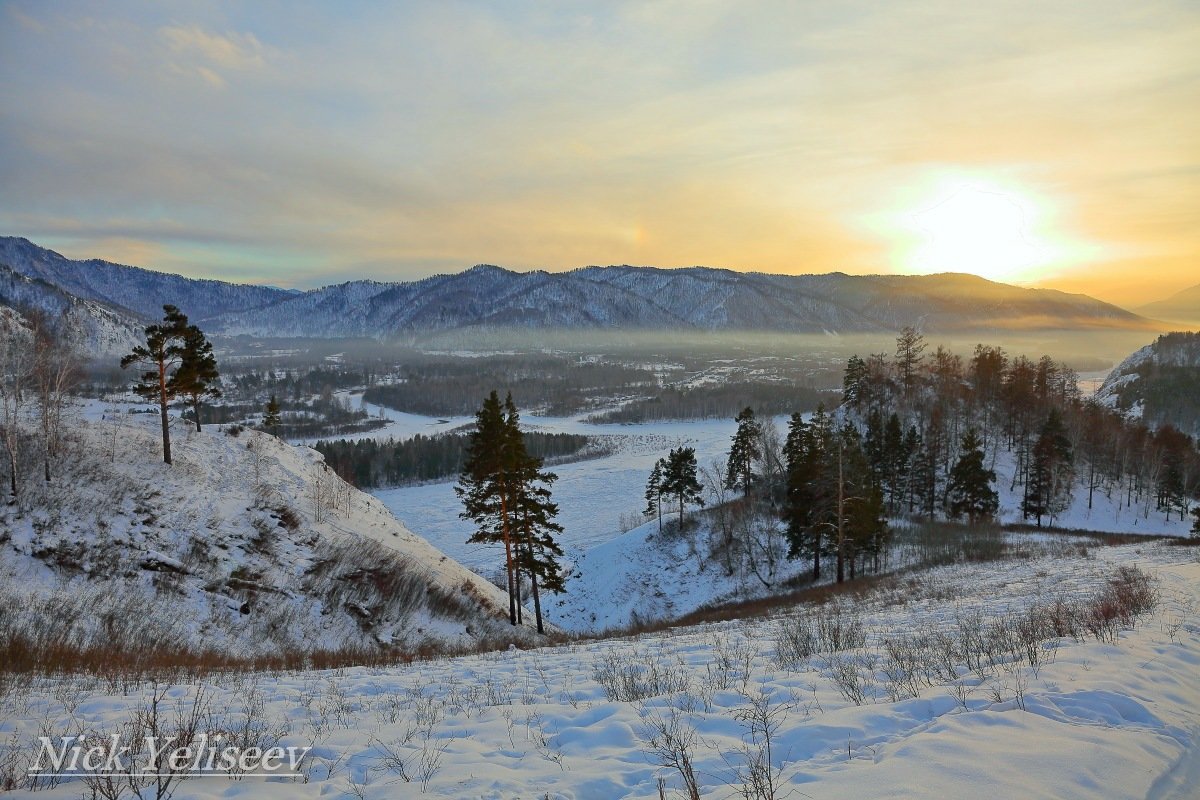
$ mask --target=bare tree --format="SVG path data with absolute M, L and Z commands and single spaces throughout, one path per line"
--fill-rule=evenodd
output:
M 15 319 L 9 317 L 0 319 L 0 442 L 4 446 L 9 468 L 9 505 L 16 505 L 19 483 L 21 428 L 30 394 L 35 358 L 31 331 Z
M 39 316 L 31 319 L 33 326 L 34 359 L 32 379 L 38 402 L 38 428 L 42 440 L 44 479 L 48 483 L 52 480 L 51 465 L 58 457 L 62 443 L 62 421 L 69 394 L 78 381 L 80 360 L 71 343 L 62 330 L 50 325 L 46 318 Z

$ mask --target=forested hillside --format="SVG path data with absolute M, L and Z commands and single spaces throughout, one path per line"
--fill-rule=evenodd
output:
M 1200 333 L 1174 332 L 1160 337 L 1153 343 L 1133 354 L 1114 370 L 1098 394 L 1104 402 L 1152 427 L 1171 425 L 1194 436 L 1200 435 Z

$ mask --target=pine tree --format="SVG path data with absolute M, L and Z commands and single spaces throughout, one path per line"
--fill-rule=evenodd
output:
M 998 495 L 992 485 L 996 480 L 995 471 L 986 468 L 981 442 L 974 429 L 968 429 L 962 440 L 960 457 L 950 472 L 947 489 L 947 504 L 950 515 L 955 518 L 966 516 L 972 525 L 994 517 L 999 506 Z
M 866 382 L 869 372 L 867 363 L 855 353 L 847 361 L 843 378 L 843 403 L 856 408 L 860 408 L 866 394 Z
M 784 515 L 787 526 L 786 534 L 789 544 L 788 558 L 812 558 L 812 580 L 819 580 L 821 557 L 826 554 L 825 535 L 831 524 L 836 488 L 829 482 L 829 456 L 832 450 L 833 433 L 830 419 L 821 405 L 807 424 L 800 413 L 792 414 L 784 450 L 787 463 L 787 490 Z
M 761 444 L 762 426 L 756 419 L 752 408 L 746 407 L 738 415 L 735 420 L 738 426 L 733 438 L 728 458 L 726 474 L 726 489 L 733 489 L 741 486 L 744 497 L 749 497 L 751 485 L 755 477 L 753 469 L 755 462 L 761 458 Z
M 266 407 L 263 422 L 264 427 L 270 430 L 273 435 L 278 435 L 278 428 L 281 423 L 281 410 L 275 394 L 272 394 Z
M 666 459 L 661 458 L 656 461 L 648 480 L 644 496 L 647 502 L 646 508 L 642 513 L 649 517 L 657 515 L 659 532 L 662 530 L 662 507 L 663 481 L 667 463 Z
M 1069 504 L 1073 477 L 1073 453 L 1061 415 L 1057 408 L 1052 407 L 1031 452 L 1025 499 L 1022 506 L 1025 517 L 1036 517 L 1038 527 L 1042 527 L 1042 517 L 1048 515 L 1052 518 Z
M 133 387 L 134 392 L 149 402 L 156 402 L 159 406 L 161 423 L 164 463 L 172 464 L 169 427 L 168 405 L 176 397 L 172 379 L 174 372 L 181 362 L 183 350 L 182 343 L 187 331 L 187 317 L 181 313 L 177 307 L 168 304 L 164 306 L 164 323 L 147 326 L 144 330 L 146 345 L 136 345 L 132 351 L 121 359 L 122 370 L 134 364 L 141 364 L 150 368 L 140 376 L 139 382 Z
M 901 335 L 897 338 L 895 366 L 903 389 L 905 399 L 910 397 L 927 344 L 921 334 L 911 326 L 907 326 L 902 329 Z
M 510 624 L 518 625 L 518 592 L 515 556 L 513 546 L 513 491 L 518 465 L 516 461 L 507 419 L 497 392 L 493 389 L 476 415 L 476 429 L 470 434 L 466 459 L 455 492 L 465 507 L 459 518 L 471 521 L 478 527 L 467 543 L 504 544 Z
M 696 505 L 703 506 L 702 487 L 698 479 L 698 467 L 694 447 L 681 447 L 670 451 L 663 476 L 662 489 L 663 495 L 675 498 L 678 504 L 680 532 L 683 530 L 684 511 L 686 505 Z
M 1191 512 L 1195 519 L 1191 529 L 1191 536 L 1194 538 L 1200 538 L 1200 505 L 1195 506 Z
M 194 325 L 188 325 L 185 329 L 180 348 L 180 363 L 171 380 L 171 391 L 177 396 L 183 397 L 194 413 L 197 433 L 201 431 L 200 405 L 203 400 L 220 398 L 222 393 L 216 384 L 219 379 L 219 374 L 212 346 L 200 328 Z
M 529 455 L 519 425 L 519 416 L 510 394 L 505 401 L 505 423 L 513 453 L 514 471 L 512 483 L 513 495 L 512 505 L 515 530 L 518 575 L 516 580 L 519 588 L 521 570 L 525 571 L 530 577 L 537 632 L 544 633 L 540 596 L 541 589 L 557 593 L 566 591 L 558 560 L 564 553 L 555 538 L 563 529 L 555 520 L 559 506 L 551 500 L 551 486 L 557 479 L 556 474 L 544 471 L 542 459 Z

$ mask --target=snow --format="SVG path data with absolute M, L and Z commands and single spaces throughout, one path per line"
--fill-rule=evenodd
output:
M 283 746 L 313 747 L 300 778 L 193 779 L 182 784 L 175 798 L 382 798 L 422 796 L 490 800 L 658 798 L 660 778 L 669 797 L 680 787 L 679 774 L 658 764 L 649 750 L 649 725 L 673 716 L 698 735 L 691 753 L 703 798 L 737 797 L 735 769 L 744 764 L 745 714 L 757 696 L 779 711 L 771 756 L 784 796 L 887 798 L 988 796 L 1034 798 L 1194 798 L 1200 738 L 1200 564 L 1193 549 L 1149 543 L 1091 550 L 1089 554 L 934 570 L 915 586 L 899 583 L 865 596 L 861 610 L 869 631 L 860 658 L 879 657 L 883 637 L 952 626 L 957 615 L 982 612 L 990 619 L 1052 598 L 1087 596 L 1119 565 L 1135 563 L 1155 576 L 1162 601 L 1152 615 L 1114 642 L 1062 639 L 1046 643 L 1037 670 L 1014 660 L 976 673 L 959 664 L 957 681 L 922 686 L 917 695 L 894 700 L 877 687 L 857 706 L 834 688 L 828 659 L 816 655 L 786 670 L 773 654 L 780 617 L 697 626 L 633 639 L 586 641 L 536 650 L 495 652 L 398 667 L 214 678 L 212 709 L 218 716 L 240 720 L 255 696 L 262 701 L 262 725 Z M 31 741 L 42 731 L 114 731 L 150 689 L 108 694 L 100 684 L 45 679 L 25 694 L 0 698 L 0 748 Z M 628 702 L 609 699 L 597 678 L 596 667 L 657 662 L 689 687 Z M 75 798 L 83 787 L 70 781 L 38 793 L 15 791 L 14 798 Z M 169 697 L 185 697 L 194 687 L 176 686 Z M 422 777 L 420 763 L 434 764 Z
M 291 446 L 267 434 L 248 430 L 234 437 L 211 425 L 201 432 L 176 417 L 172 421 L 173 466 L 163 464 L 157 414 L 125 413 L 135 407 L 89 400 L 73 411 L 71 457 L 55 483 L 31 482 L 28 491 L 41 498 L 36 512 L 0 518 L 0 588 L 6 596 L 51 597 L 56 591 L 116 596 L 154 592 L 153 573 L 166 569 L 182 577 L 171 602 L 155 608 L 168 618 L 183 619 L 195 636 L 235 651 L 254 653 L 273 644 L 255 639 L 275 616 L 295 615 L 295 623 L 283 632 L 306 646 L 337 647 L 367 636 L 414 645 L 425 637 L 457 645 L 474 643 L 476 635 L 509 634 L 506 595 L 402 525 L 380 501 L 345 484 L 324 467 L 322 455 L 308 448 Z M 366 551 L 375 542 L 399 558 L 428 587 L 454 597 L 474 597 L 466 614 L 421 604 L 390 609 L 387 598 L 380 598 L 371 631 L 360 630 L 313 571 L 335 552 Z M 209 610 L 239 606 L 244 598 L 239 575 L 248 570 L 255 574 L 254 589 L 266 598 L 285 597 L 287 601 L 263 600 L 247 618 Z M 289 509 L 296 522 L 289 529 L 281 519 L 279 508 Z
M 291 440 L 295 443 L 310 446 L 319 441 L 333 439 L 369 440 L 384 441 L 392 438 L 398 442 L 407 440 L 418 434 L 429 436 L 445 433 L 474 422 L 474 417 L 459 416 L 433 417 L 397 411 L 388 407 L 365 402 L 361 391 L 342 390 L 334 393 L 334 398 L 348 403 L 351 408 L 362 408 L 373 418 L 387 419 L 387 424 L 372 431 L 332 437 L 313 437 Z
M 736 424 L 731 420 L 652 423 L 633 425 L 593 424 L 583 421 L 583 416 L 564 418 L 524 416 L 521 422 L 526 429 L 610 437 L 617 451 L 605 457 L 551 467 L 559 479 L 553 486 L 554 500 L 560 504 L 559 522 L 565 529 L 560 539 L 570 558 L 619 534 L 622 515 L 639 514 L 644 505 L 643 498 L 646 481 L 655 461 L 680 444 L 696 448 L 699 465 L 704 466 L 714 459 L 724 460 Z M 410 527 L 454 559 L 476 570 L 491 570 L 499 564 L 497 548 L 465 544 L 473 530 L 470 523 L 457 518 L 461 507 L 450 482 L 376 491 L 372 493 Z

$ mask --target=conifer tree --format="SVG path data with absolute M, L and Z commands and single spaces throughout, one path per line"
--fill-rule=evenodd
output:
M 1191 536 L 1195 538 L 1200 538 L 1200 505 L 1195 506 L 1191 512 L 1195 519 L 1191 529 Z
M 1038 527 L 1042 527 L 1042 517 L 1048 515 L 1052 518 L 1069 504 L 1073 474 L 1073 453 L 1061 415 L 1057 408 L 1051 408 L 1031 453 L 1023 512 L 1026 517 L 1036 517 Z
M 663 495 L 675 498 L 678 504 L 680 531 L 683 529 L 684 512 L 686 504 L 703 506 L 702 487 L 698 479 L 698 467 L 694 447 L 681 447 L 670 451 L 663 474 L 662 489 Z
M 726 489 L 734 489 L 741 486 L 744 497 L 749 497 L 751 485 L 755 477 L 753 469 L 755 462 L 761 458 L 761 446 L 762 426 L 756 419 L 752 408 L 746 407 L 738 415 L 735 420 L 738 426 L 733 438 L 726 469 Z
M 843 403 L 859 409 L 866 395 L 866 382 L 869 372 L 867 364 L 862 358 L 855 354 L 848 359 L 843 376 Z
M 951 517 L 959 518 L 965 515 L 972 525 L 993 517 L 999 506 L 998 494 L 992 486 L 996 480 L 996 473 L 985 466 L 981 442 L 974 429 L 968 429 L 962 440 L 960 457 L 950 472 L 947 489 L 947 507 Z
M 906 399 L 910 397 L 927 344 L 923 336 L 913 326 L 905 326 L 897 340 L 895 365 Z
M 278 428 L 281 422 L 281 410 L 275 394 L 272 394 L 266 407 L 263 421 L 264 427 L 268 428 L 273 435 L 278 435 Z
M 211 343 L 197 325 L 186 325 L 180 346 L 180 363 L 171 380 L 171 391 L 177 396 L 181 396 L 191 408 L 194 415 L 197 433 L 201 431 L 200 405 L 206 399 L 216 399 L 221 397 L 221 391 L 217 385 L 219 374 Z
M 176 306 L 163 305 L 164 317 L 162 324 L 152 324 L 144 329 L 146 344 L 134 346 L 133 351 L 121 359 L 122 370 L 134 364 L 148 366 L 148 370 L 141 374 L 139 382 L 133 387 L 135 393 L 147 400 L 158 404 L 160 413 L 164 463 L 172 464 L 170 440 L 168 408 L 175 395 L 176 390 L 172 380 L 174 372 L 181 362 L 183 350 L 183 340 L 187 332 L 187 318 Z
M 659 532 L 662 530 L 662 507 L 663 483 L 667 463 L 666 459 L 661 458 L 656 461 L 648 480 L 644 496 L 647 502 L 646 509 L 642 512 L 646 517 L 657 515 Z
M 811 422 L 806 423 L 800 413 L 794 413 L 791 418 L 784 450 L 787 461 L 787 491 L 784 515 L 787 526 L 786 534 L 789 544 L 788 558 L 812 558 L 812 580 L 819 580 L 821 557 L 826 554 L 826 536 L 830 529 L 836 488 L 830 483 L 829 457 L 833 447 L 833 432 L 831 422 L 822 405 L 818 407 Z
M 555 521 L 559 506 L 552 501 L 550 487 L 557 479 L 556 474 L 544 471 L 542 459 L 528 454 L 519 423 L 519 415 L 510 393 L 505 400 L 505 426 L 513 463 L 512 494 L 511 504 L 515 529 L 515 542 L 517 554 L 517 613 L 519 622 L 521 617 L 520 590 L 520 573 L 522 569 L 530 576 L 537 632 L 544 633 L 540 596 L 541 588 L 558 593 L 566 590 L 557 559 L 564 554 L 554 537 L 564 529 Z
M 466 459 L 455 492 L 465 506 L 459 517 L 471 521 L 478 527 L 467 543 L 504 544 L 510 624 L 518 625 L 516 565 L 513 543 L 513 516 L 512 497 L 517 468 L 504 408 L 494 389 L 485 400 L 476 415 L 476 429 L 470 434 Z

